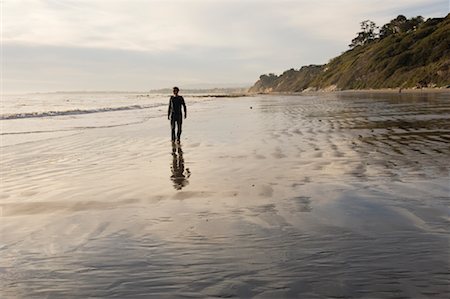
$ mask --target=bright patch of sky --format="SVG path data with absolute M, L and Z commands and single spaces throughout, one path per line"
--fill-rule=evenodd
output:
M 280 73 L 287 69 L 313 64 L 322 64 L 346 50 L 358 31 L 360 22 L 369 18 L 381 26 L 400 14 L 410 17 L 421 15 L 426 18 L 446 16 L 449 12 L 449 0 L 298 0 L 294 1 L 256 0 L 159 0 L 2 0 L 2 40 L 3 56 L 2 63 L 4 92 L 73 90 L 131 90 L 142 91 L 179 85 L 185 88 L 251 86 L 261 74 L 271 72 Z

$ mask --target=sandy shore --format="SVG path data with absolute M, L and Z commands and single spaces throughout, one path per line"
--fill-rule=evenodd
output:
M 375 89 L 353 90 L 344 90 L 340 91 L 346 93 L 344 92 L 363 93 L 415 93 L 420 93 L 424 94 L 435 93 L 439 93 L 450 94 L 450 89 L 448 88 L 385 88 L 383 89 Z
M 342 90 L 320 90 L 314 91 L 292 92 L 281 92 L 259 93 L 249 93 L 252 94 L 281 95 L 312 95 L 332 93 L 343 94 L 349 93 L 362 94 L 384 94 L 423 94 L 427 95 L 435 93 L 446 94 L 450 94 L 450 88 L 439 87 L 439 88 L 393 88 L 371 89 L 364 89 Z
M 129 298 L 194 297 L 323 298 L 331 296 L 367 298 L 400 296 L 414 298 L 435 295 L 442 298 L 448 295 L 449 156 L 450 152 L 449 101 L 439 95 L 413 100 L 414 105 L 407 99 L 328 94 L 323 96 L 263 96 L 229 99 L 219 99 L 190 106 L 181 145 L 173 146 L 169 140 L 169 123 L 162 117 L 127 126 L 79 131 L 67 136 L 1 147 L 2 176 L 0 198 L 0 294 L 2 298 L 58 297 L 110 297 Z

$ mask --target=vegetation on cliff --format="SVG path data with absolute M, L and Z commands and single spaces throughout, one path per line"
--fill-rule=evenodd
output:
M 350 49 L 324 65 L 315 65 L 305 66 L 297 70 L 291 69 L 278 76 L 272 74 L 259 76 L 260 78 L 250 90 L 250 92 L 297 92 L 307 90 L 325 90 L 396 88 L 433 87 L 444 87 L 450 85 L 450 14 L 443 18 L 435 18 L 424 21 L 420 16 L 409 19 L 401 15 L 379 28 L 370 20 L 362 21 L 361 30 L 350 45 Z

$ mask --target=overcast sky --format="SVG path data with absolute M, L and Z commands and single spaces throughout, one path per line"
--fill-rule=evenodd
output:
M 370 19 L 381 25 L 401 14 L 407 16 L 442 17 L 449 13 L 449 0 L 252 0 L 187 0 L 183 1 L 131 0 L 2 0 L 3 92 L 81 90 L 117 90 L 142 91 L 178 85 L 183 88 L 249 86 L 257 80 L 261 74 L 273 72 L 278 74 L 289 68 L 299 68 L 303 65 L 324 63 L 348 49 L 348 45 L 359 29 L 359 23 L 363 20 Z

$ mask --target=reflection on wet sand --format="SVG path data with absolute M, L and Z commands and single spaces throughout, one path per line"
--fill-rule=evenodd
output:
M 183 153 L 182 149 L 181 144 L 177 143 L 172 143 L 172 154 L 173 158 L 171 168 L 171 172 L 172 174 L 170 178 L 173 182 L 173 186 L 176 190 L 180 190 L 184 187 L 186 187 L 189 183 L 188 179 L 191 174 L 189 168 L 185 169 L 184 162 Z

